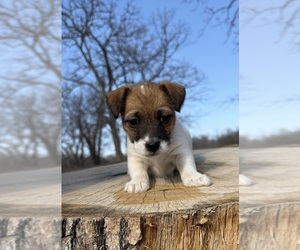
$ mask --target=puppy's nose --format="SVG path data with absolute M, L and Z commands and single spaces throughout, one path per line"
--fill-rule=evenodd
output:
M 145 145 L 148 151 L 153 152 L 153 153 L 157 151 L 159 149 L 160 143 L 159 141 L 151 141 L 149 142 L 145 144 L 147 145 Z

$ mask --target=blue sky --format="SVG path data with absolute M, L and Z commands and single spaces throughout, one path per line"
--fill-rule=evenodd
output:
M 267 23 L 261 19 L 268 20 L 275 20 L 278 16 L 278 12 L 274 12 L 266 14 L 245 25 L 245 21 L 246 14 L 240 15 L 240 41 L 239 62 L 241 79 L 240 86 L 240 115 L 239 119 L 240 133 L 253 138 L 257 138 L 280 132 L 282 130 L 294 131 L 300 128 L 299 108 L 300 100 L 299 44 L 296 48 L 292 40 L 291 32 L 282 36 L 283 25 L 276 22 Z M 240 5 L 242 12 L 250 3 L 256 10 L 272 6 L 275 2 L 271 2 L 267 5 L 257 2 L 246 2 Z M 282 17 L 289 16 L 290 10 L 285 10 L 281 12 Z M 298 98 L 298 101 L 292 100 Z
M 145 16 L 149 16 L 156 10 L 170 9 L 176 11 L 176 19 L 186 21 L 191 29 L 191 38 L 194 42 L 175 55 L 179 58 L 184 58 L 200 69 L 206 75 L 206 83 L 210 90 L 204 94 L 206 100 L 200 103 L 192 104 L 187 101 L 182 109 L 182 115 L 188 114 L 190 109 L 197 110 L 198 115 L 194 116 L 193 122 L 188 124 L 191 134 L 195 136 L 202 135 L 208 135 L 211 137 L 224 133 L 228 129 L 234 130 L 238 128 L 238 103 L 233 103 L 229 105 L 222 105 L 222 103 L 232 96 L 238 93 L 238 83 L 239 79 L 238 72 L 238 53 L 234 51 L 234 47 L 231 41 L 225 42 L 227 37 L 226 33 L 227 31 L 226 26 L 218 27 L 208 27 L 204 34 L 200 38 L 199 34 L 203 23 L 203 17 L 201 8 L 195 9 L 195 3 L 191 4 L 185 4 L 180 0 L 169 1 L 159 0 L 154 0 L 150 1 L 144 0 L 135 1 L 137 6 Z M 187 88 L 187 95 L 189 95 L 189 91 Z
M 283 25 L 273 21 L 277 19 L 279 11 L 266 14 L 245 25 L 244 21 L 247 16 L 244 10 L 249 7 L 253 7 L 258 10 L 276 5 L 273 1 L 264 2 L 254 1 L 240 1 L 240 22 L 239 53 L 234 53 L 232 41 L 226 42 L 226 26 L 217 27 L 209 26 L 203 36 L 198 36 L 203 20 L 199 6 L 195 11 L 195 1 L 191 4 L 183 4 L 181 0 L 168 1 L 158 0 L 147 1 L 141 0 L 135 2 L 146 16 L 158 9 L 171 9 L 176 10 L 177 18 L 185 21 L 190 25 L 192 32 L 191 37 L 197 41 L 186 48 L 176 56 L 183 57 L 198 67 L 206 76 L 211 90 L 206 101 L 190 107 L 188 103 L 183 109 L 183 114 L 188 113 L 190 109 L 198 106 L 199 114 L 188 127 L 193 135 L 203 134 L 213 136 L 223 133 L 228 129 L 240 128 L 240 134 L 253 138 L 258 138 L 286 130 L 291 131 L 300 129 L 299 108 L 300 90 L 299 49 L 293 43 L 293 38 L 289 32 L 283 36 L 281 34 Z M 220 104 L 236 93 L 240 93 L 240 102 L 224 106 Z M 288 17 L 292 9 L 284 10 L 283 15 Z M 267 25 L 262 19 L 271 20 Z M 214 4 L 218 4 L 217 0 Z

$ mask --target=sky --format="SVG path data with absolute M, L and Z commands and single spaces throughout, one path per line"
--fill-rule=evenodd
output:
M 206 135 L 212 138 L 225 132 L 229 129 L 234 130 L 238 129 L 238 102 L 223 105 L 229 98 L 237 94 L 239 90 L 238 83 L 239 79 L 238 70 L 238 53 L 234 49 L 234 44 L 230 40 L 226 42 L 227 36 L 227 26 L 222 26 L 208 27 L 201 37 L 200 32 L 203 22 L 203 17 L 201 7 L 195 8 L 196 4 L 186 4 L 179 0 L 170 1 L 162 0 L 154 0 L 150 1 L 144 0 L 140 0 L 134 2 L 145 16 L 150 16 L 154 11 L 168 9 L 174 10 L 176 14 L 176 20 L 180 20 L 184 21 L 190 26 L 191 32 L 190 37 L 193 42 L 178 53 L 175 57 L 183 58 L 199 68 L 204 74 L 206 78 L 205 83 L 208 89 L 207 93 L 199 93 L 199 95 L 203 94 L 205 100 L 198 103 L 192 103 L 186 102 L 182 109 L 181 116 L 189 114 L 190 110 L 197 110 L 196 115 L 194 111 L 192 122 L 188 122 L 187 126 L 193 136 Z M 189 95 L 189 89 L 187 89 L 187 98 Z
M 241 135 L 246 135 L 251 138 L 257 138 L 278 133 L 283 130 L 288 131 L 300 130 L 300 92 L 299 47 L 294 43 L 291 30 L 285 34 L 282 33 L 284 25 L 273 20 L 279 20 L 279 11 L 274 11 L 271 13 L 266 13 L 261 16 L 256 18 L 251 22 L 247 22 L 249 15 L 244 11 L 250 7 L 257 10 L 265 9 L 275 5 L 273 1 L 268 1 L 261 3 L 258 1 L 240 1 L 240 34 L 239 39 L 240 43 L 239 54 L 240 88 L 239 122 L 240 132 Z M 284 22 L 286 18 L 291 16 L 291 11 L 300 7 L 298 2 L 298 6 L 293 6 L 289 9 L 280 9 L 280 16 Z M 296 20 L 293 24 L 295 26 L 299 25 Z M 284 1 L 275 2 L 279 5 Z
M 172 9 L 176 11 L 177 18 L 183 20 L 189 24 L 192 31 L 191 37 L 197 41 L 176 55 L 185 58 L 198 67 L 206 76 L 210 91 L 205 102 L 198 104 L 199 110 L 199 117 L 196 116 L 192 123 L 188 124 L 191 134 L 195 136 L 202 135 L 208 135 L 212 137 L 224 133 L 228 129 L 233 130 L 239 128 L 241 135 L 251 138 L 258 138 L 286 131 L 294 131 L 300 129 L 299 107 L 300 102 L 299 65 L 299 48 L 294 43 L 291 30 L 283 35 L 282 33 L 284 20 L 293 15 L 292 11 L 298 8 L 298 6 L 291 6 L 286 9 L 266 13 L 248 22 L 244 21 L 249 17 L 247 9 L 252 8 L 258 10 L 276 6 L 286 1 L 284 0 L 278 2 L 270 1 L 239 1 L 240 18 L 239 51 L 234 51 L 232 40 L 226 41 L 226 26 L 209 26 L 203 35 L 199 37 L 199 31 L 203 22 L 203 17 L 200 6 L 195 10 L 195 1 L 190 4 L 183 4 L 181 0 L 168 1 L 156 0 L 149 1 L 141 0 L 135 2 L 146 16 L 158 9 Z M 223 105 L 221 104 L 237 93 L 239 93 L 239 102 Z M 183 114 L 194 108 L 188 104 L 183 109 Z M 278 17 L 282 18 L 283 23 L 277 23 Z M 292 25 L 297 26 L 297 18 Z M 215 1 L 216 6 L 221 2 Z
M 228 129 L 234 130 L 239 128 L 240 134 L 255 138 L 272 134 L 285 130 L 295 130 L 300 129 L 299 106 L 300 89 L 299 78 L 299 47 L 295 48 L 290 34 L 281 35 L 282 25 L 272 22 L 267 25 L 261 20 L 267 17 L 263 16 L 244 25 L 246 4 L 257 5 L 250 6 L 258 9 L 273 5 L 274 1 L 240 1 L 240 43 L 239 52 L 235 52 L 232 40 L 226 41 L 227 26 L 209 26 L 203 35 L 199 37 L 199 32 L 202 26 L 203 20 L 201 8 L 195 9 L 195 4 L 184 4 L 182 0 L 138 0 L 134 1 L 145 16 L 149 16 L 157 9 L 171 9 L 176 11 L 177 18 L 187 22 L 191 29 L 191 38 L 194 42 L 182 50 L 176 57 L 185 59 L 197 66 L 206 76 L 206 81 L 211 91 L 205 94 L 206 98 L 202 103 L 192 104 L 187 101 L 182 109 L 183 116 L 197 109 L 197 113 L 192 121 L 185 123 L 193 136 L 206 135 L 212 137 L 224 133 Z M 17 67 L 15 62 L 13 69 L 9 59 L 12 53 L 18 54 L 14 48 L 8 48 L 0 44 L 2 63 L 0 70 L 0 75 L 4 75 Z M 240 103 L 233 103 L 226 105 L 221 104 L 239 92 L 240 96 Z M 267 19 L 276 20 L 276 13 L 268 13 Z M 291 16 L 291 10 L 286 10 L 282 13 L 286 16 Z M 222 1 L 215 1 L 212 3 L 217 4 Z M 298 97 L 298 102 L 292 100 Z M 187 95 L 191 94 L 187 88 Z

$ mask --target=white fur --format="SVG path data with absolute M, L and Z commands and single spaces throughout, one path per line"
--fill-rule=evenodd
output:
M 145 145 L 151 140 L 147 134 L 145 137 L 133 143 L 134 149 L 136 152 L 137 153 L 141 155 L 147 156 L 151 154 L 152 153 L 147 150 Z M 168 149 L 168 145 L 165 141 L 161 141 L 159 149 L 156 153 L 158 154 L 166 152 Z
M 162 142 L 159 149 L 155 155 L 149 156 L 145 148 L 145 143 L 150 140 L 147 136 L 137 142 L 133 143 L 128 140 L 128 172 L 131 177 L 131 181 L 128 182 L 125 187 L 125 191 L 131 193 L 135 193 L 147 191 L 150 188 L 148 172 L 152 173 L 156 176 L 164 176 L 172 173 L 175 168 L 179 171 L 182 181 L 185 186 L 207 186 L 211 184 L 210 179 L 205 175 L 197 172 L 192 151 L 192 141 L 189 133 L 183 126 L 180 121 L 176 121 L 171 140 L 169 144 Z
M 239 174 L 239 185 L 242 186 L 250 186 L 254 184 L 254 182 L 247 176 L 243 174 Z
M 142 85 L 140 86 L 142 94 L 145 95 L 145 89 L 144 85 Z

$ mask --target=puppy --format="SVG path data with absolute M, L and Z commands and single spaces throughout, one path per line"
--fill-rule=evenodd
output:
M 125 187 L 125 191 L 131 193 L 135 193 L 147 191 L 150 187 L 149 174 L 162 177 L 171 174 L 176 168 L 179 172 L 184 186 L 206 186 L 211 184 L 210 179 L 205 175 L 197 172 L 192 151 L 192 141 L 189 133 L 183 126 L 180 121 L 176 119 L 175 111 L 179 112 L 184 101 L 185 97 L 185 88 L 177 84 L 165 81 L 158 84 L 150 82 L 129 86 L 125 86 L 108 93 L 107 98 L 107 103 L 116 119 L 121 113 L 123 127 L 127 134 L 128 172 L 131 178 Z

